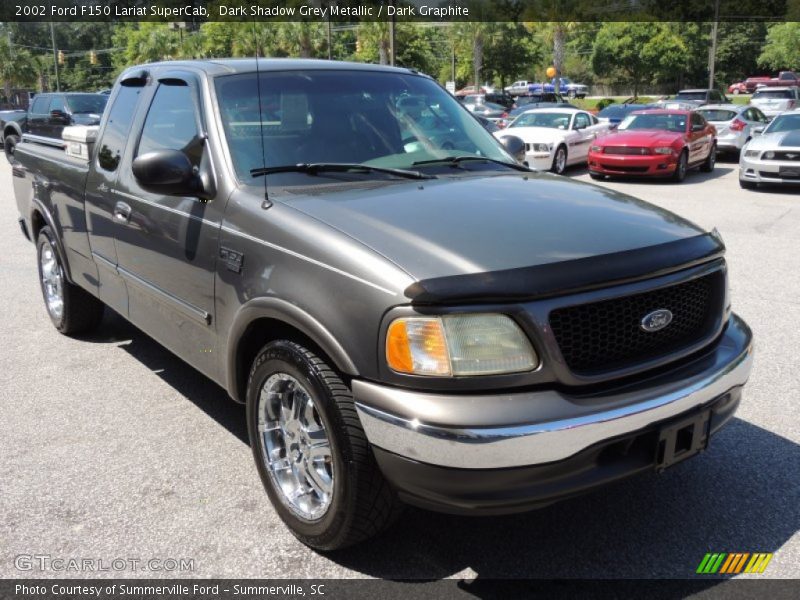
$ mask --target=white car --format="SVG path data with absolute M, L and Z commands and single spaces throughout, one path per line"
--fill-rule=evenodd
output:
M 594 139 L 609 132 L 611 128 L 608 123 L 602 123 L 593 115 L 583 110 L 568 108 L 538 108 L 522 113 L 504 129 L 494 134 L 499 140 L 508 135 L 519 137 L 526 145 L 526 161 L 529 167 L 541 170 L 550 170 L 558 174 L 563 173 L 567 166 L 586 162 L 589 149 Z
M 696 111 L 717 129 L 717 152 L 740 152 L 744 145 L 754 136 L 762 132 L 769 120 L 758 108 L 747 105 L 721 104 L 709 104 L 701 107 Z
M 751 189 L 756 188 L 759 183 L 782 184 L 800 184 L 800 111 L 784 112 L 775 117 L 762 134 L 752 138 L 744 147 L 740 156 L 739 181 L 742 188 Z
M 755 92 L 751 98 L 750 104 L 759 109 L 770 119 L 783 112 L 797 108 L 800 101 L 800 90 L 796 87 L 759 87 Z

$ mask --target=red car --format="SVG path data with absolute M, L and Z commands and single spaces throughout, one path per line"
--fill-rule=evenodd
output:
M 728 88 L 728 93 L 730 94 L 737 95 L 747 93 L 751 92 L 750 91 L 747 86 L 747 84 L 743 81 L 731 84 Z
M 659 110 L 637 111 L 629 114 L 619 125 L 614 132 L 596 139 L 588 154 L 588 166 L 592 179 L 601 179 L 607 176 L 633 176 L 668 177 L 681 182 L 690 168 L 699 167 L 706 172 L 712 171 L 715 165 L 716 151 L 716 130 L 698 112 L 683 110 Z

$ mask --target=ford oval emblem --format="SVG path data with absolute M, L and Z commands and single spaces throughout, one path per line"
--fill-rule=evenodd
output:
M 659 309 L 649 313 L 641 319 L 640 325 L 643 330 L 647 332 L 656 332 L 668 326 L 671 322 L 673 318 L 672 312 L 666 309 Z

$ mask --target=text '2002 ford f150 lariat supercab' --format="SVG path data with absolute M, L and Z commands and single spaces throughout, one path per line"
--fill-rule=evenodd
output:
M 318 549 L 340 548 L 376 534 L 394 519 L 403 501 L 436 510 L 493 514 L 530 509 L 645 470 L 662 469 L 698 453 L 735 412 L 752 363 L 751 331 L 730 309 L 722 239 L 664 210 L 608 189 L 526 169 L 435 81 L 412 70 L 328 61 L 251 59 L 147 64 L 124 71 L 112 92 L 88 162 L 24 140 L 17 149 L 13 177 L 22 230 L 36 245 L 44 301 L 55 327 L 68 335 L 95 327 L 107 305 L 247 404 L 248 427 L 257 469 L 276 511 L 299 539 Z

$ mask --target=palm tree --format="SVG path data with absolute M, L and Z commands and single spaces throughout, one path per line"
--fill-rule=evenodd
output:
M 378 63 L 384 65 L 389 64 L 390 42 L 389 27 L 388 22 L 383 22 L 376 21 L 372 22 L 362 22 L 358 25 L 357 32 L 357 53 L 362 60 L 372 60 L 372 53 L 377 49 Z
M 326 29 L 324 23 L 300 21 L 301 22 L 286 22 L 280 23 L 277 34 L 280 47 L 288 55 L 303 58 L 310 58 L 320 56 L 327 43 Z

